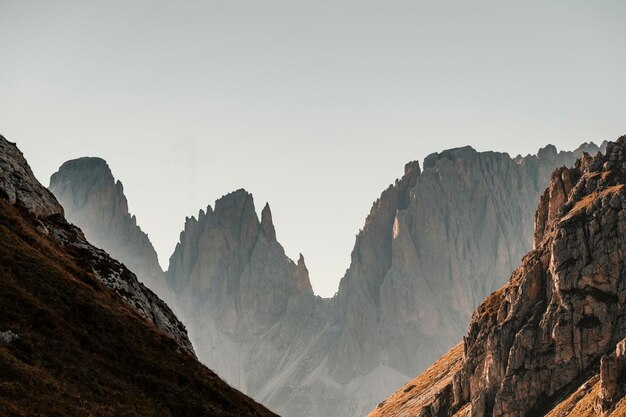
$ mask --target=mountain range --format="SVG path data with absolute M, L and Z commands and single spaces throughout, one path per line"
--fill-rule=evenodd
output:
M 407 163 L 403 177 L 395 181 L 376 200 L 355 242 L 350 264 L 333 299 L 323 299 L 313 293 L 303 255 L 296 262 L 288 258 L 278 240 L 269 204 L 264 206 L 259 219 L 251 193 L 240 189 L 223 197 L 187 220 L 166 272 L 160 269 L 153 247 L 129 211 L 120 181 L 116 182 L 106 162 L 98 158 L 83 158 L 64 163 L 51 178 L 50 188 L 64 208 L 68 219 L 83 229 L 86 237 L 130 267 L 140 280 L 166 300 L 185 323 L 198 358 L 228 382 L 285 417 L 362 416 L 457 343 L 465 333 L 474 309 L 490 294 L 501 287 L 527 251 L 533 248 L 534 210 L 556 167 L 570 166 L 585 153 L 596 154 L 606 145 L 584 144 L 573 152 L 559 152 L 549 145 L 534 155 L 512 158 L 504 153 L 478 152 L 469 147 L 452 149 L 426 157 L 421 170 L 419 162 Z

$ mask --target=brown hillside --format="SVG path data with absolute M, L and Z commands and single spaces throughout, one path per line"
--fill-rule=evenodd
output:
M 0 198 L 0 337 L 0 361 L 0 416 L 44 416 L 271 416 L 275 415 L 228 386 L 175 341 L 141 316 L 96 277 L 82 259 L 75 258 L 53 240 L 41 232 L 41 223 L 25 210 L 18 209 Z M 19 338 L 6 337 L 9 331 Z

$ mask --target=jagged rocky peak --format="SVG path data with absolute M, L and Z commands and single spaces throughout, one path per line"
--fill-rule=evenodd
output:
M 424 160 L 424 169 L 434 168 L 440 160 L 446 160 L 453 161 L 459 159 L 466 159 L 470 158 L 475 157 L 479 154 L 475 149 L 470 146 L 463 146 L 465 147 L 454 148 L 445 150 L 441 152 L 433 153 L 427 156 Z
M 329 349 L 329 361 L 333 377 L 340 381 L 350 381 L 363 375 L 375 375 L 381 368 L 392 383 L 379 383 L 380 398 L 372 395 L 360 404 L 372 407 L 391 392 L 390 385 L 397 384 L 422 371 L 439 356 L 451 348 L 465 333 L 473 310 L 487 295 L 501 287 L 527 251 L 532 249 L 534 217 L 537 199 L 549 183 L 551 171 L 560 166 L 573 164 L 582 151 L 559 152 L 551 145 L 533 155 L 512 159 L 508 154 L 499 152 L 480 152 L 466 146 L 431 154 L 425 158 L 423 171 L 410 169 L 374 203 L 362 232 L 357 236 L 349 268 L 342 280 L 334 305 L 338 327 L 336 341 Z M 588 143 L 587 148 L 599 151 L 596 146 Z M 380 373 L 375 381 L 382 381 Z
M 398 393 L 392 401 L 415 405 L 411 411 L 421 416 L 519 417 L 538 416 L 592 415 L 594 407 L 598 415 L 625 416 L 624 340 L 626 333 L 626 136 L 606 145 L 606 154 L 583 155 L 572 168 L 560 168 L 555 171 L 536 211 L 535 249 L 526 255 L 505 286 L 491 295 L 475 310 L 467 335 L 464 339 L 462 356 L 452 353 L 414 382 L 427 377 L 442 381 L 436 392 L 417 389 L 410 394 Z M 386 416 L 407 410 L 408 405 L 392 407 L 382 404 L 371 416 Z
M 418 176 L 421 172 L 419 161 L 412 161 L 406 164 L 405 165 L 404 170 L 405 176 L 413 174 Z
M 297 264 L 296 279 L 298 289 L 303 291 L 307 293 L 313 294 L 312 286 L 310 282 L 308 269 L 306 266 L 304 257 L 300 252 Z
M 214 306 L 227 304 L 230 298 L 256 298 L 254 303 L 245 305 L 249 309 L 264 313 L 256 318 L 261 319 L 266 315 L 278 314 L 285 306 L 288 297 L 304 291 L 312 293 L 309 277 L 303 258 L 296 264 L 286 256 L 283 247 L 276 241 L 276 233 L 269 204 L 264 205 L 259 221 L 255 208 L 253 196 L 242 188 L 222 197 L 216 201 L 213 209 L 209 206 L 206 213 L 201 212 L 197 219 L 189 219 L 174 253 L 170 259 L 168 276 L 172 286 L 181 297 L 187 297 L 195 303 L 205 303 L 211 299 Z M 238 310 L 238 316 L 246 308 Z
M 290 384 L 294 375 L 301 377 L 305 371 L 292 362 L 307 356 L 302 350 L 316 334 L 314 328 L 319 321 L 314 314 L 318 301 L 313 293 L 304 258 L 301 254 L 297 263 L 287 257 L 282 246 L 278 242 L 270 208 L 266 203 L 260 217 L 256 214 L 253 195 L 241 189 L 222 197 L 195 218 L 188 218 L 170 262 L 167 277 L 188 322 L 191 335 L 201 360 L 238 388 L 273 408 L 282 406 L 284 400 L 267 403 L 268 399 L 285 396 L 283 384 Z
M 0 135 L 0 189 L 1 197 L 5 198 L 10 204 L 22 207 L 36 216 L 41 217 L 49 216 L 57 214 L 63 215 L 63 209 L 51 193 L 37 181 L 30 167 L 21 152 L 14 143 L 10 142 Z
M 267 202 L 262 211 L 261 220 L 261 230 L 264 235 L 268 240 L 275 241 L 276 239 L 276 235 L 275 228 L 273 223 L 271 211 L 269 204 Z
M 85 221 L 84 226 L 99 226 L 103 219 L 108 223 L 122 219 L 132 222 L 132 217 L 128 211 L 128 205 L 121 181 L 116 181 L 106 161 L 97 157 L 84 157 L 64 162 L 59 170 L 50 177 L 50 188 L 64 206 L 68 220 L 72 221 L 74 217 L 80 219 L 89 216 L 91 221 Z M 94 230 L 94 237 L 105 237 L 103 231 L 98 230 L 99 234 Z M 86 234 L 91 234 L 87 227 Z
M 65 162 L 50 178 L 50 189 L 55 195 L 65 210 L 66 218 L 81 228 L 90 242 L 103 249 L 122 262 L 137 275 L 141 281 L 164 298 L 169 300 L 169 294 L 156 252 L 146 233 L 138 226 L 136 217 L 129 213 L 127 200 L 122 183 L 115 179 L 106 161 L 97 157 L 84 157 Z

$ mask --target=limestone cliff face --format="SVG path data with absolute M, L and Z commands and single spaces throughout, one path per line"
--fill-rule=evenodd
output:
M 256 214 L 252 195 L 243 190 L 238 190 L 221 198 L 216 202 L 214 211 L 209 205 L 206 212 L 200 211 L 198 218 L 188 218 L 180 240 L 170 260 L 168 275 L 178 299 L 192 308 L 210 312 L 223 331 L 234 336 L 239 336 L 251 330 L 262 332 L 275 323 L 286 312 L 290 298 L 314 298 L 306 267 L 302 256 L 297 264 L 286 256 L 282 247 L 277 241 L 269 205 L 264 206 L 260 222 Z
M 313 294 L 303 256 L 296 263 L 287 258 L 277 239 L 269 206 L 257 217 L 252 196 L 243 190 L 231 193 L 187 221 L 166 275 L 177 312 L 183 315 L 200 359 L 232 384 L 283 415 L 291 417 L 313 417 L 325 415 L 361 416 L 457 342 L 466 331 L 473 309 L 489 294 L 501 286 L 524 254 L 532 248 L 535 205 L 556 167 L 572 164 L 585 151 L 595 154 L 600 148 L 587 143 L 575 152 L 558 152 L 552 145 L 540 150 L 537 155 L 513 158 L 501 153 L 478 152 L 468 147 L 445 151 L 426 158 L 423 172 L 416 161 L 405 166 L 405 175 L 388 188 L 374 204 L 363 229 L 357 237 L 350 266 L 334 299 L 323 300 Z M 546 225 L 553 214 L 546 214 L 543 221 Z
M 478 152 L 469 147 L 450 150 L 426 157 L 422 173 L 416 162 L 406 166 L 405 176 L 388 188 L 374 205 L 363 229 L 357 237 L 350 267 L 342 280 L 335 301 L 335 319 L 342 327 L 329 355 L 329 362 L 334 377 L 344 382 L 372 372 L 380 364 L 406 375 L 421 371 L 437 357 L 454 345 L 466 330 L 472 311 L 486 296 L 500 287 L 522 257 L 532 246 L 533 214 L 537 199 L 550 180 L 550 173 L 555 167 L 572 164 L 584 150 L 597 153 L 599 148 L 592 144 L 585 144 L 578 151 L 558 153 L 552 145 L 540 150 L 537 155 L 512 159 L 506 154 L 491 152 Z
M 107 163 L 100 158 L 86 157 L 65 162 L 51 178 L 49 187 L 65 210 L 66 219 L 82 228 L 86 238 L 96 246 L 106 250 L 111 256 L 125 264 L 146 285 L 161 296 L 167 299 L 168 295 L 163 274 L 155 251 L 148 237 L 137 224 L 136 217 L 129 214 L 127 201 L 120 181 L 116 182 Z
M 505 286 L 487 298 L 473 314 L 459 366 L 449 366 L 447 383 L 434 394 L 418 393 L 402 402 L 420 404 L 420 409 L 411 410 L 421 416 L 521 417 L 528 416 L 551 416 L 624 415 L 625 370 L 626 300 L 626 136 L 606 146 L 606 155 L 583 156 L 573 168 L 561 168 L 555 171 L 536 212 L 535 249 L 526 255 Z M 399 406 L 388 410 L 383 403 L 371 416 L 395 415 L 408 411 Z
M 220 198 L 215 204 L 215 210 L 210 205 L 206 211 L 200 211 L 198 218 L 188 218 L 175 251 L 171 258 L 167 277 L 176 296 L 176 302 L 188 322 L 194 343 L 198 347 L 199 357 L 228 381 L 256 398 L 264 398 L 262 392 L 281 371 L 299 354 L 297 348 L 299 343 L 305 343 L 315 332 L 307 332 L 315 321 L 316 313 L 322 303 L 320 298 L 314 296 L 303 257 L 296 263 L 287 257 L 277 240 L 269 205 L 265 206 L 259 219 L 256 213 L 252 195 L 242 189 Z

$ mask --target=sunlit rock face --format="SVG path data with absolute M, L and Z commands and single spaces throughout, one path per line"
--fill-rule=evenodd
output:
M 86 157 L 65 162 L 51 178 L 49 187 L 63 207 L 67 219 L 81 228 L 90 242 L 108 252 L 111 256 L 125 264 L 147 286 L 168 302 L 168 294 L 162 270 L 159 264 L 157 255 L 148 237 L 137 224 L 136 217 L 131 215 L 128 210 L 128 205 L 121 182 L 115 180 L 107 163 L 100 158 Z

